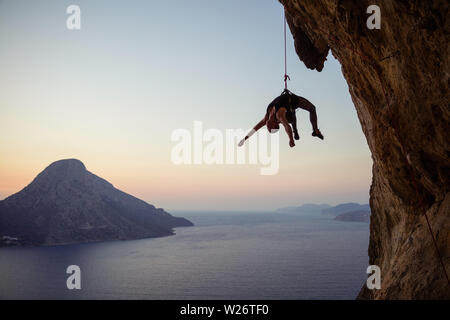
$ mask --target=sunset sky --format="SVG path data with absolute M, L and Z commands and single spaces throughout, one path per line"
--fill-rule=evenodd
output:
M 283 90 L 283 9 L 277 0 L 180 1 L 102 1 L 60 0 L 46 1 L 0 0 L 0 200 L 19 191 L 53 161 L 69 158 L 80 159 L 90 171 L 112 183 L 116 187 L 166 210 L 267 210 L 309 202 L 334 204 L 347 201 L 367 202 L 371 176 L 371 157 L 338 62 L 330 55 L 322 72 L 308 70 L 295 54 L 292 36 L 288 34 L 288 66 L 291 79 L 289 86 L 292 91 L 310 100 L 317 108 L 320 128 L 325 137 L 324 141 L 312 137 L 308 112 L 297 111 L 301 139 L 292 150 L 283 131 L 280 137 L 280 169 L 278 175 L 260 176 L 260 165 L 174 165 L 171 160 L 171 151 L 176 143 L 171 141 L 172 132 L 181 127 L 193 131 L 194 120 L 202 121 L 204 128 L 230 129 L 237 128 L 248 129 L 264 116 L 267 104 Z M 81 7 L 81 30 L 66 29 L 66 7 L 74 3 Z

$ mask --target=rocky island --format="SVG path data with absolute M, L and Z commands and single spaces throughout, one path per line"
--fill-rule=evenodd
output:
M 136 239 L 174 235 L 173 228 L 194 225 L 185 218 L 174 217 L 165 211 L 117 189 L 110 183 L 86 170 L 85 166 L 81 161 L 74 159 L 55 161 L 42 172 L 24 189 L 0 202 L 0 245 L 56 245 L 100 241 Z
M 324 215 L 330 215 L 335 217 L 345 213 L 353 212 L 358 211 L 370 212 L 370 205 L 368 204 L 360 204 L 351 202 L 349 203 L 345 203 L 339 204 L 333 207 L 323 209 L 321 212 Z
M 370 211 L 358 210 L 359 211 L 354 211 L 342 213 L 338 215 L 333 219 L 339 221 L 352 222 L 362 222 L 369 223 L 370 221 Z

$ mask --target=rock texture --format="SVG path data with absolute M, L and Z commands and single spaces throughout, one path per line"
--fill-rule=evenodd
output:
M 4 245 L 11 244 L 34 245 L 50 245 L 97 241 L 134 239 L 152 237 L 165 236 L 173 234 L 172 228 L 182 226 L 192 226 L 191 222 L 183 218 L 174 217 L 166 212 L 115 188 L 110 183 L 87 171 L 83 163 L 74 159 L 56 161 L 49 166 L 34 179 L 32 183 L 19 192 L 0 202 L 0 239 Z
M 370 202 L 372 214 L 369 251 L 370 263 L 380 266 L 382 274 L 382 289 L 370 291 L 363 287 L 359 298 L 386 299 L 435 299 L 450 298 L 450 287 L 446 279 L 425 220 L 424 212 L 428 216 L 448 273 L 450 273 L 450 186 L 449 175 L 450 152 L 449 63 L 449 35 L 448 0 L 397 0 L 356 1 L 346 0 L 279 0 L 284 5 L 289 27 L 294 37 L 296 50 L 300 58 L 308 68 L 321 71 L 329 49 L 340 62 L 364 133 L 373 156 L 373 177 Z M 366 26 L 367 6 L 377 4 L 381 9 L 381 30 L 369 30 Z

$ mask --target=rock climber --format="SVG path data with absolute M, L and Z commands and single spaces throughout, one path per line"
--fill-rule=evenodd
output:
M 295 95 L 286 88 L 282 93 L 282 94 L 273 100 L 268 106 L 264 118 L 259 122 L 255 126 L 238 144 L 240 146 L 257 131 L 265 125 L 271 134 L 278 131 L 280 122 L 284 127 L 289 139 L 289 146 L 294 148 L 295 144 L 294 139 L 299 140 L 299 136 L 297 128 L 295 110 L 299 108 L 309 111 L 310 115 L 310 120 L 313 130 L 312 135 L 323 140 L 324 138 L 317 125 L 317 115 L 315 106 L 305 98 Z

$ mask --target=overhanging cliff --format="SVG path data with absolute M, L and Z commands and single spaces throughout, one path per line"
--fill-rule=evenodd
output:
M 381 1 L 321 0 L 314 1 L 298 0 L 279 0 L 284 5 L 289 27 L 294 37 L 296 50 L 300 58 L 308 68 L 322 71 L 329 49 L 339 61 L 373 158 L 373 178 L 370 193 L 370 203 L 372 212 L 369 251 L 370 263 L 381 267 L 381 290 L 369 290 L 363 287 L 359 298 L 386 299 L 435 299 L 450 298 L 450 289 L 433 243 L 424 214 L 428 216 L 441 255 L 446 268 L 450 273 L 450 165 L 450 153 L 449 138 L 450 129 L 449 84 L 450 80 L 448 43 L 449 39 L 448 2 L 435 0 L 429 1 Z M 366 28 L 367 7 L 374 4 L 381 8 L 381 30 Z

